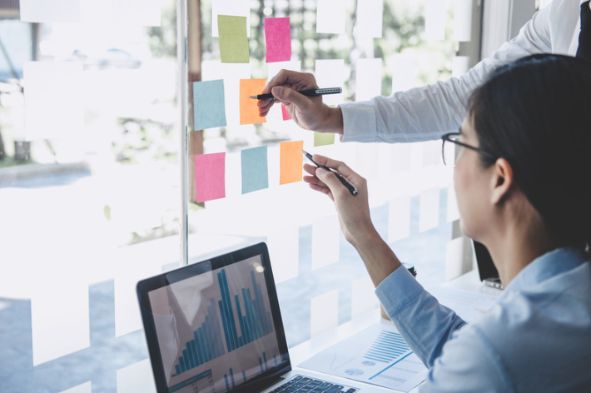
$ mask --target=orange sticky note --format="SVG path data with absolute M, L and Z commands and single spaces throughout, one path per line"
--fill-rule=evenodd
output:
M 250 96 L 255 96 L 262 93 L 266 83 L 266 79 L 240 79 L 240 124 L 260 124 L 266 121 L 266 117 L 259 116 L 259 112 L 257 104 L 258 100 L 250 98 Z
M 302 154 L 303 146 L 303 141 L 292 141 L 288 142 L 280 143 L 280 184 L 284 184 L 302 181 L 303 152 Z

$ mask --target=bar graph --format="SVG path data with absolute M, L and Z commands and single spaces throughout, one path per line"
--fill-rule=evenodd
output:
M 193 334 L 193 339 L 186 344 L 175 366 L 175 370 L 177 375 L 201 365 L 224 354 L 225 353 L 223 341 L 220 334 L 221 328 L 217 311 L 215 300 L 212 299 L 209 304 L 206 318 L 202 324 Z
M 214 298 L 209 301 L 205 318 L 201 324 L 192 334 L 192 339 L 185 344 L 174 366 L 175 376 L 200 366 L 227 353 L 231 352 L 273 332 L 273 323 L 270 311 L 264 302 L 263 293 L 260 286 L 256 280 L 255 272 L 250 270 L 250 277 L 245 277 L 248 288 L 236 288 L 237 293 L 231 294 L 225 269 L 223 269 L 217 273 L 217 280 L 219 292 L 219 300 Z M 233 370 L 231 368 L 224 378 L 228 387 L 235 385 Z M 261 371 L 266 370 L 267 364 L 266 353 L 259 360 Z
M 395 360 L 402 355 L 407 354 L 410 349 L 407 343 L 399 333 L 383 330 L 364 356 L 364 359 L 371 361 L 375 361 L 389 363 Z
M 265 305 L 262 292 L 259 285 L 256 282 L 254 271 L 251 271 L 252 292 L 251 288 L 241 288 L 240 293 L 233 296 L 234 301 L 232 305 L 232 299 L 229 288 L 225 269 L 217 274 L 221 294 L 221 298 L 218 302 L 219 309 L 225 334 L 227 351 L 231 352 L 268 334 L 273 331 L 273 322 L 270 312 Z M 242 299 L 244 307 L 241 304 L 240 299 L 240 295 Z M 238 325 L 240 329 L 240 335 L 238 332 Z M 251 293 L 254 291 L 254 299 Z

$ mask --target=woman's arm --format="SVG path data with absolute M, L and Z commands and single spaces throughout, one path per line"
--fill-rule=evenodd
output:
M 452 311 L 438 303 L 404 268 L 400 269 L 401 263 L 395 254 L 378 233 L 372 223 L 369 210 L 367 185 L 365 180 L 343 163 L 316 154 L 313 159 L 320 164 L 336 170 L 357 187 L 358 195 L 354 196 L 343 186 L 334 174 L 326 170 L 306 164 L 304 168 L 311 176 L 305 176 L 304 179 L 312 189 L 325 193 L 334 201 L 342 230 L 346 238 L 358 251 L 375 286 L 377 295 L 388 313 L 409 344 L 427 366 L 432 366 L 435 359 L 439 357 L 444 343 L 450 338 L 452 333 L 466 323 Z

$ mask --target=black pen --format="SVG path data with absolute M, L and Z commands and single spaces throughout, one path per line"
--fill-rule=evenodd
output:
M 356 187 L 347 179 L 341 174 L 337 171 L 324 165 L 319 164 L 313 160 L 313 156 L 309 153 L 302 150 L 303 154 L 315 165 L 320 168 L 322 168 L 335 174 L 339 181 L 348 189 L 350 193 L 354 196 L 358 195 L 358 191 Z
M 332 94 L 338 94 L 342 92 L 342 89 L 339 87 L 335 87 L 331 88 L 320 88 L 310 89 L 298 91 L 300 94 L 311 97 L 316 96 Z M 261 100 L 265 100 L 275 98 L 270 92 L 265 94 L 261 94 L 254 96 L 249 96 L 249 98 L 254 99 Z

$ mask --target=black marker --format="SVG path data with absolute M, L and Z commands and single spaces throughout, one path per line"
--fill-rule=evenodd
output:
M 298 91 L 302 95 L 310 97 L 317 96 L 332 94 L 338 94 L 342 92 L 342 90 L 339 86 L 334 88 L 320 88 L 310 89 Z M 275 98 L 270 92 L 265 94 L 261 94 L 254 96 L 249 96 L 249 98 L 254 99 L 261 100 L 265 100 Z
M 313 160 L 313 156 L 307 152 L 302 150 L 303 154 L 315 165 L 320 168 L 322 168 L 335 174 L 339 181 L 348 189 L 350 193 L 354 196 L 358 195 L 358 191 L 356 187 L 347 179 L 337 171 L 324 165 L 319 164 Z

